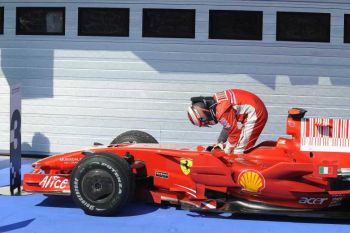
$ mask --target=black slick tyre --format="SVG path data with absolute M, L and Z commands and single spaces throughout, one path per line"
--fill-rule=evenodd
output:
M 87 156 L 78 163 L 72 172 L 70 181 L 71 193 L 74 202 L 88 214 L 91 215 L 112 215 L 118 212 L 127 202 L 132 195 L 133 189 L 132 185 L 133 179 L 129 164 L 124 159 L 114 155 L 115 157 L 101 153 Z
M 114 153 L 110 152 L 97 152 L 96 155 L 104 157 L 108 159 L 112 162 L 119 163 L 121 163 L 122 166 L 120 166 L 130 179 L 129 180 L 128 193 L 129 193 L 128 197 L 128 201 L 130 201 L 133 199 L 135 190 L 135 178 L 130 165 L 126 160 Z
M 153 136 L 145 132 L 137 130 L 129 130 L 131 131 L 127 131 L 117 136 L 111 143 L 112 144 L 119 144 L 138 143 L 155 143 L 157 144 L 158 142 Z

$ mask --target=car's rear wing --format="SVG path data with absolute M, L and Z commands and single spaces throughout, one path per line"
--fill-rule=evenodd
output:
M 301 151 L 326 152 L 350 152 L 350 119 L 342 119 L 320 118 L 304 118 L 306 111 L 302 109 L 290 109 L 287 122 L 287 134 L 292 135 L 294 139 L 298 142 Z

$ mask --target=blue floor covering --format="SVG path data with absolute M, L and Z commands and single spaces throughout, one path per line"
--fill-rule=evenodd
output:
M 91 232 L 144 233 L 148 232 L 157 233 L 192 233 L 196 232 L 225 233 L 300 233 L 312 232 L 313 233 L 319 232 L 346 233 L 350 233 L 350 221 L 331 221 L 282 217 L 238 216 L 227 214 L 199 214 L 184 210 L 178 210 L 175 207 L 141 203 L 131 203 L 120 213 L 116 216 L 110 217 L 99 217 L 89 216 L 83 213 L 83 211 L 75 206 L 70 197 L 47 197 L 40 194 L 34 194 L 27 196 L 0 196 L 0 232 L 46 233 L 55 232 L 65 233 L 78 232 L 86 233 Z M 0 187 L 8 184 L 9 177 L 8 168 L 0 169 Z M 30 171 L 30 165 L 26 164 L 21 168 L 23 173 Z

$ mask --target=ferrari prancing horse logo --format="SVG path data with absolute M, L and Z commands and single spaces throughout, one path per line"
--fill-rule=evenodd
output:
M 194 162 L 190 159 L 181 159 L 180 162 L 180 166 L 182 171 L 185 175 L 189 175 L 190 173 L 190 168 L 192 167 L 193 163 Z

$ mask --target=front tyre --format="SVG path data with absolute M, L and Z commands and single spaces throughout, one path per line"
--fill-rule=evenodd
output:
M 70 182 L 71 192 L 74 202 L 88 214 L 91 215 L 110 215 L 114 214 L 124 206 L 129 199 L 131 187 L 130 186 L 132 177 L 130 177 L 130 173 L 126 172 L 128 168 L 126 163 L 121 162 L 122 158 L 116 157 L 117 159 L 112 160 L 109 158 L 98 154 L 86 157 L 77 164 L 72 173 Z

